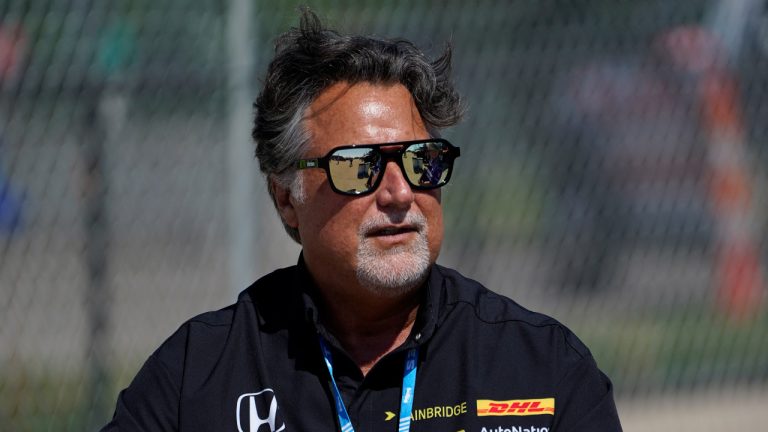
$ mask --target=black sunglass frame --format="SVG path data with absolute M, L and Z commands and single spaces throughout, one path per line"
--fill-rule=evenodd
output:
M 383 162 L 382 171 L 386 169 L 388 161 L 394 161 L 400 169 L 405 180 L 414 190 L 428 190 L 440 188 L 448 183 L 453 173 L 453 165 L 456 158 L 460 156 L 460 148 L 455 146 L 445 139 L 441 138 L 424 139 L 376 144 L 359 144 L 339 146 L 332 149 L 323 157 L 315 158 L 299 159 L 296 163 L 296 169 L 323 168 L 329 183 L 334 192 L 344 195 L 353 196 L 360 196 L 369 194 L 375 191 L 380 185 L 383 175 L 379 175 L 374 183 L 368 189 L 358 192 L 354 192 L 338 189 L 334 183 L 330 169 L 331 156 L 338 151 L 348 149 L 370 149 L 377 152 Z M 439 143 L 446 146 L 447 150 L 443 155 L 443 162 L 449 165 L 449 170 L 443 183 L 434 185 L 414 184 L 406 173 L 403 163 L 403 156 L 406 150 L 413 145 L 429 143 Z M 397 147 L 397 149 L 389 150 L 381 150 L 382 147 Z

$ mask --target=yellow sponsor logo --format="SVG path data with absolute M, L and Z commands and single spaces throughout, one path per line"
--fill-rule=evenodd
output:
M 542 415 L 554 415 L 555 409 L 555 398 L 544 398 L 542 399 L 528 399 L 499 401 L 483 399 L 477 400 L 477 416 L 519 416 Z
M 410 419 L 413 421 L 436 418 L 448 418 L 463 415 L 467 413 L 467 402 L 465 401 L 456 405 L 450 406 L 436 406 L 419 409 L 414 409 Z
M 436 418 L 448 418 L 463 415 L 467 413 L 467 402 L 465 401 L 455 405 L 443 406 L 434 406 L 418 409 L 414 409 L 410 417 L 411 421 L 426 420 Z M 385 421 L 389 421 L 396 417 L 396 413 L 389 411 L 385 411 Z

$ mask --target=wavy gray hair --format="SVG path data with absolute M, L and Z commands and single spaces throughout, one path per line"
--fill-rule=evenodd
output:
M 401 84 L 409 90 L 430 133 L 436 136 L 439 129 L 455 125 L 463 114 L 462 102 L 450 79 L 451 49 L 449 44 L 441 55 L 431 63 L 413 43 L 400 39 L 382 39 L 368 36 L 344 35 L 324 27 L 317 16 L 307 9 L 301 11 L 300 28 L 292 28 L 277 39 L 275 56 L 268 68 L 263 88 L 253 105 L 256 112 L 252 136 L 256 143 L 256 153 L 262 173 L 266 176 L 270 195 L 275 202 L 274 182 L 283 187 L 289 188 L 295 199 L 303 200 L 303 188 L 301 176 L 296 175 L 295 164 L 305 153 L 311 138 L 303 124 L 304 113 L 316 97 L 325 89 L 338 82 L 385 84 Z M 298 230 L 283 223 L 285 229 L 294 240 L 301 244 Z

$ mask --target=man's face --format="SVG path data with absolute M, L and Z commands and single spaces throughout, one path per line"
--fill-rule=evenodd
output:
M 359 197 L 340 195 L 331 189 L 324 171 L 320 169 L 302 170 L 305 200 L 297 201 L 292 195 L 287 205 L 278 205 L 286 223 L 299 228 L 305 260 L 311 272 L 320 284 L 360 286 L 378 294 L 396 295 L 417 287 L 424 280 L 430 265 L 437 259 L 443 236 L 443 225 L 439 190 L 413 191 L 395 162 L 387 162 L 380 185 L 373 193 Z M 337 146 L 353 144 L 375 144 L 429 138 L 428 133 L 408 90 L 402 85 L 376 85 L 365 83 L 351 85 L 339 82 L 321 93 L 308 109 L 304 121 L 310 136 L 310 146 L 305 158 L 321 157 Z

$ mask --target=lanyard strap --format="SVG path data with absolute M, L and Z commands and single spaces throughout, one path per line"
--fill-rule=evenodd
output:
M 404 369 L 398 427 L 398 432 L 408 432 L 410 428 L 411 416 L 415 391 L 418 353 L 418 346 L 407 350 Z M 322 337 L 318 338 L 325 362 L 331 378 L 332 386 L 341 432 L 354 432 L 354 429 L 343 401 L 333 374 L 332 355 L 330 350 Z
M 407 351 L 404 369 L 400 409 L 399 428 L 399 432 L 405 432 L 409 431 L 415 391 L 418 353 L 418 347 L 414 347 Z

